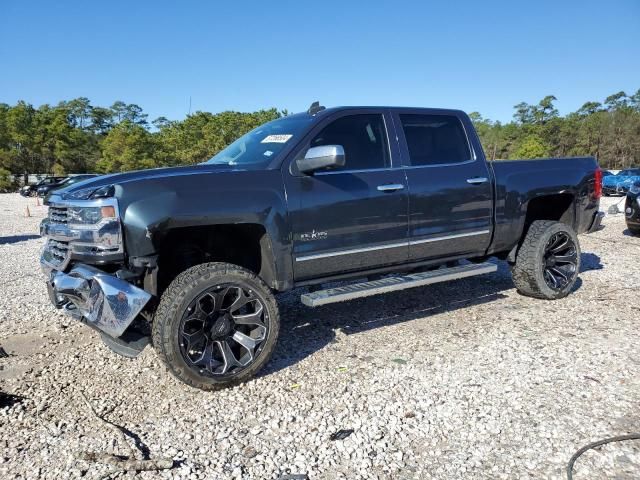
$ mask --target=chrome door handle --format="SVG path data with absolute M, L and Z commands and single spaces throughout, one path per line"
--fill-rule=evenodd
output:
M 404 189 L 404 185 L 400 184 L 384 184 L 386 185 L 381 185 L 377 186 L 377 190 L 383 192 L 391 192 L 400 190 Z
M 474 178 L 466 179 L 467 183 L 475 185 L 480 184 L 486 183 L 488 180 L 488 178 L 484 177 L 472 177 Z

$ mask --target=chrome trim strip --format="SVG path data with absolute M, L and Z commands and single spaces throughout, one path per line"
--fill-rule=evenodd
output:
M 383 168 L 360 169 L 346 170 L 340 170 L 330 171 L 332 170 L 325 171 L 321 171 L 314 173 L 314 176 L 334 175 L 339 174 L 346 174 L 359 173 L 374 172 L 400 170 L 402 167 L 385 167 Z
M 409 165 L 404 168 L 408 169 L 421 169 L 426 168 L 443 167 L 463 165 L 473 163 L 477 160 L 472 159 L 464 161 L 451 163 L 430 164 L 424 165 Z
M 345 250 L 334 252 L 325 253 L 308 255 L 304 256 L 296 257 L 296 261 L 299 262 L 318 259 L 353 254 L 392 248 L 404 247 L 408 246 L 408 242 L 403 242 L 399 243 L 391 244 L 371 247 L 367 247 L 355 249 Z
M 417 240 L 413 240 L 409 242 L 409 245 L 413 245 L 440 241 L 458 238 L 488 234 L 491 233 L 490 230 L 483 230 L 481 231 L 471 232 L 458 234 L 454 234 L 438 237 L 434 237 L 425 239 Z
M 385 249 L 403 247 L 419 244 L 472 236 L 482 235 L 491 233 L 491 230 L 478 231 L 465 233 L 448 235 L 444 236 L 418 240 L 391 244 L 353 249 L 345 250 L 334 252 L 315 254 L 296 257 L 296 262 L 299 262 L 352 254 L 361 253 Z

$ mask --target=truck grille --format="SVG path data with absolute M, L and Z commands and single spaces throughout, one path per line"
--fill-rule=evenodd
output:
M 67 224 L 68 222 L 68 207 L 56 207 L 50 206 L 48 213 L 49 220 L 54 223 L 58 223 Z
M 45 249 L 49 261 L 53 266 L 58 267 L 66 264 L 70 253 L 69 248 L 68 242 L 57 241 L 52 239 L 48 239 Z

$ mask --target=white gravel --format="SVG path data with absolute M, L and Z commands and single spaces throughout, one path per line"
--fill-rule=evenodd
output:
M 272 362 L 256 380 L 232 389 L 211 393 L 190 389 L 164 371 L 151 347 L 133 361 L 118 356 L 101 344 L 97 334 L 50 307 L 37 261 L 42 242 L 37 236 L 37 225 L 47 209 L 15 194 L 0 195 L 0 345 L 13 356 L 0 359 L 0 391 L 21 397 L 0 409 L 0 478 L 101 478 L 109 469 L 76 459 L 80 451 L 127 453 L 129 449 L 110 428 L 93 416 L 80 397 L 82 391 L 105 417 L 135 433 L 153 457 L 173 457 L 178 465 L 171 471 L 120 474 L 119 478 L 252 479 L 277 478 L 285 474 L 306 474 L 310 479 L 363 478 L 423 479 L 565 478 L 566 463 L 582 445 L 610 436 L 640 431 L 639 271 L 640 239 L 626 234 L 623 215 L 607 215 L 604 230 L 581 238 L 584 265 L 576 292 L 561 301 L 547 302 L 519 296 L 503 263 L 496 274 L 313 309 L 298 304 L 299 290 L 280 297 L 283 324 L 278 348 Z M 576 463 L 575 480 L 602 478 L 630 479 L 640 477 L 640 441 L 629 441 L 586 452 Z M 355 430 L 347 439 L 332 441 L 329 436 L 342 428 Z M 619 199 L 605 198 L 604 209 Z M 28 204 L 32 218 L 22 216 Z

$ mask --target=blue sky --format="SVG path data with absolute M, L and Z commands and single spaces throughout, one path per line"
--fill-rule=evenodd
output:
M 622 89 L 630 94 L 640 88 L 640 0 L 519 1 L 332 1 L 172 1 L 0 1 L 0 102 L 14 103 L 21 98 L 36 105 L 82 96 L 89 97 L 94 105 L 109 105 L 116 100 L 140 104 L 152 119 L 163 114 L 172 120 L 184 118 L 192 100 L 192 111 L 252 110 L 274 106 L 292 111 L 305 110 L 314 99 L 325 105 L 398 105 L 448 107 L 480 112 L 487 118 L 510 121 L 514 105 L 522 100 L 533 104 L 547 94 L 555 94 L 561 114 L 574 110 L 588 100 L 599 100 Z

